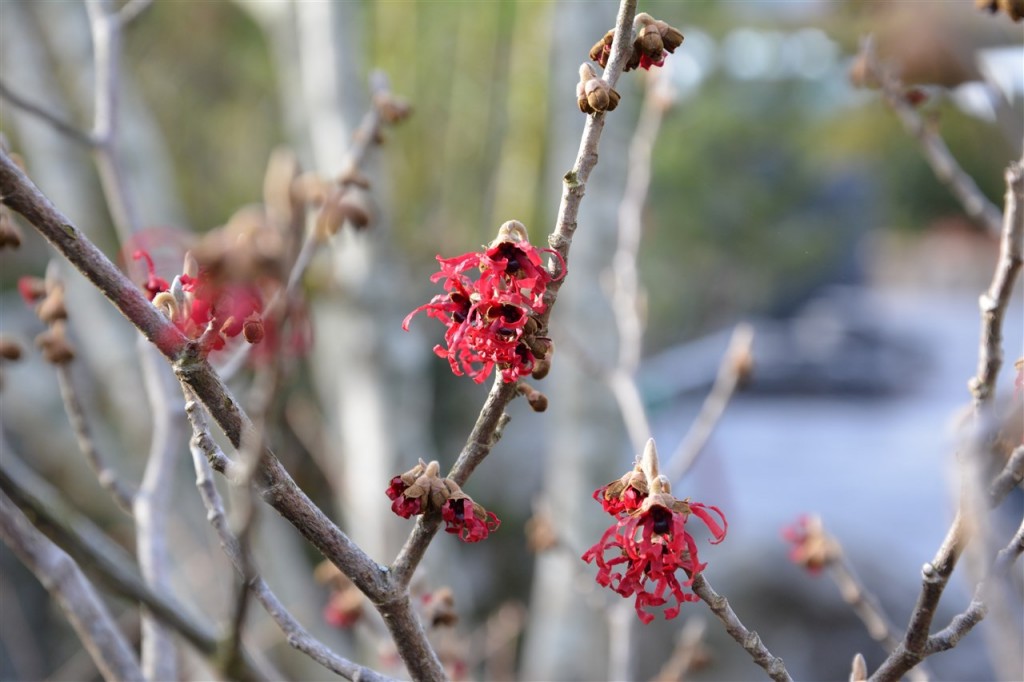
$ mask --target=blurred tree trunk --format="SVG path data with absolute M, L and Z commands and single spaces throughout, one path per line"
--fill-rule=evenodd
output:
M 611 362 L 615 352 L 611 315 L 599 281 L 615 248 L 615 217 L 625 171 L 629 104 L 625 106 L 610 116 L 601 140 L 600 162 L 589 179 L 568 266 L 569 275 L 553 315 L 552 335 L 558 348 L 552 372 L 543 387 L 551 399 L 549 452 L 544 478 L 544 495 L 556 526 L 571 551 L 541 554 L 536 567 L 524 659 L 523 679 L 603 679 L 606 674 L 605 646 L 595 644 L 606 640 L 605 614 L 595 612 L 578 587 L 592 572 L 577 556 L 598 539 L 609 521 L 592 499 L 593 490 L 622 473 L 615 462 L 628 462 L 624 433 L 615 403 L 600 378 L 588 373 L 572 355 L 581 352 L 596 363 Z M 552 53 L 550 135 L 547 183 L 553 194 L 577 154 L 584 118 L 575 105 L 574 92 L 578 65 L 586 59 L 589 47 L 613 25 L 617 3 L 560 3 L 553 19 L 553 26 L 574 26 L 572 32 L 556 32 Z M 628 79 L 622 80 L 618 90 L 628 92 Z

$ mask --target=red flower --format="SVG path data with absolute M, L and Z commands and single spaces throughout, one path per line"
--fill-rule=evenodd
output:
M 684 590 L 706 566 L 700 562 L 695 541 L 686 528 L 686 522 L 694 515 L 705 524 L 713 536 L 712 545 L 724 540 L 728 524 L 718 507 L 676 499 L 666 492 L 658 492 L 645 497 L 640 507 L 630 512 L 625 511 L 625 505 L 616 513 L 618 520 L 582 558 L 587 563 L 596 563 L 598 570 L 596 581 L 625 597 L 635 596 L 635 607 L 641 622 L 648 623 L 655 618 L 646 608 L 666 605 L 669 593 L 675 600 L 675 605 L 665 610 L 665 619 L 678 616 L 683 602 L 697 600 L 698 596 Z M 681 583 L 676 573 L 681 568 L 688 578 Z
M 143 287 L 154 305 L 164 310 L 179 329 L 191 339 L 199 339 L 209 328 L 215 332 L 207 337 L 209 351 L 222 350 L 229 339 L 243 334 L 245 339 L 251 343 L 256 343 L 263 339 L 262 314 L 262 297 L 258 288 L 249 284 L 219 284 L 204 276 L 190 256 L 186 257 L 186 272 L 176 277 L 173 284 L 156 275 L 153 259 L 145 250 L 134 251 L 133 258 L 144 261 L 147 271 L 147 280 Z
M 440 511 L 442 518 L 446 523 L 446 531 L 456 535 L 465 542 L 477 542 L 484 539 L 500 526 L 500 521 L 494 513 L 490 512 L 467 496 L 453 479 L 440 477 L 438 464 L 435 460 L 427 464 L 421 460 L 414 468 L 391 479 L 386 495 L 392 500 L 392 511 L 405 519 L 432 511 Z
M 446 532 L 458 535 L 461 540 L 468 543 L 477 542 L 484 539 L 500 526 L 500 521 L 494 513 L 487 511 L 467 497 L 453 498 L 448 500 L 441 509 L 443 519 L 446 523 Z
M 496 365 L 500 368 L 504 382 L 511 383 L 532 372 L 546 347 L 536 334 L 538 325 L 534 316 L 545 311 L 544 295 L 548 285 L 554 278 L 543 265 L 540 250 L 529 244 L 524 227 L 516 221 L 509 221 L 503 225 L 495 242 L 483 252 L 473 252 L 449 259 L 437 257 L 441 269 L 430 278 L 432 282 L 444 281 L 445 293 L 434 296 L 431 301 L 415 309 L 404 320 L 402 326 L 407 331 L 411 320 L 420 310 L 446 324 L 445 345 L 438 345 L 433 349 L 438 356 L 447 358 L 454 375 L 470 375 L 477 383 L 484 382 Z M 556 251 L 545 249 L 558 259 L 564 272 L 564 262 Z M 475 281 L 467 273 L 475 270 L 480 273 Z
M 825 531 L 820 517 L 814 515 L 802 514 L 794 523 L 782 529 L 782 535 L 784 539 L 792 544 L 789 554 L 790 560 L 806 569 L 812 575 L 818 575 L 823 568 L 836 559 L 839 554 L 839 546 Z

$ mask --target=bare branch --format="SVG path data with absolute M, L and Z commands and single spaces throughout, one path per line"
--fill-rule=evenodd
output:
M 0 80 L 0 97 L 8 101 L 14 106 L 23 110 L 51 126 L 57 131 L 78 143 L 90 148 L 96 146 L 97 142 L 90 134 L 69 123 L 47 109 L 26 99 L 14 92 L 4 83 Z
M 136 493 L 129 484 L 122 482 L 117 473 L 106 460 L 106 457 L 97 450 L 80 400 L 75 389 L 70 365 L 66 364 L 55 365 L 62 401 L 80 450 L 95 473 L 101 486 L 108 491 L 119 508 L 130 516 Z
M 122 29 L 143 14 L 152 4 L 153 0 L 128 0 L 117 12 L 117 19 Z
M 716 616 L 723 622 L 729 635 L 748 652 L 756 664 L 766 671 L 769 677 L 777 682 L 793 682 L 781 658 L 776 657 L 764 646 L 756 632 L 749 631 L 739 619 L 729 604 L 727 599 L 715 592 L 702 573 L 693 578 L 692 591 L 705 602 Z
M 950 625 L 928 638 L 926 649 L 926 655 L 948 650 L 956 646 L 960 639 L 965 635 L 987 615 L 989 609 L 982 598 L 987 584 L 999 579 L 1005 579 L 1010 573 L 1012 567 L 1024 552 L 1024 520 L 1008 545 L 997 553 L 990 570 L 989 576 L 979 585 L 967 610 L 953 618 Z
M 989 489 L 989 503 L 991 507 L 998 506 L 1007 495 L 1024 480 L 1024 445 L 1019 445 L 1012 452 L 1004 468 L 993 481 Z
M 667 474 L 672 481 L 677 481 L 687 473 L 696 461 L 713 433 L 732 397 L 748 373 L 751 361 L 754 332 L 751 325 L 744 323 L 735 328 L 724 356 L 719 366 L 715 381 L 698 414 L 686 435 L 668 461 Z
M 163 594 L 172 593 L 169 577 L 170 557 L 167 545 L 169 516 L 173 499 L 174 466 L 184 446 L 181 404 L 168 401 L 169 390 L 176 383 L 154 348 L 139 337 L 138 347 L 142 366 L 143 381 L 151 410 L 153 427 L 145 472 L 133 507 L 136 524 L 136 549 L 141 573 L 152 591 Z M 174 679 L 178 677 L 175 644 L 170 631 L 151 614 L 144 611 L 141 624 L 142 665 L 148 679 Z
M 992 234 L 998 234 L 1003 221 L 999 210 L 981 191 L 971 176 L 962 169 L 943 139 L 935 130 L 906 99 L 904 86 L 896 76 L 878 61 L 869 39 L 862 45 L 860 58 L 864 60 L 868 79 L 879 84 L 886 102 L 900 120 L 907 132 L 919 142 L 923 154 L 939 181 L 946 185 L 963 207 L 966 214 Z
M 207 513 L 207 518 L 214 529 L 225 553 L 241 575 L 245 575 L 245 563 L 238 540 L 230 530 L 221 497 L 214 484 L 209 461 L 223 461 L 228 459 L 212 439 L 202 409 L 187 387 L 185 409 L 193 428 L 193 437 L 189 444 L 196 473 L 196 484 Z M 363 682 L 382 682 L 389 679 L 370 669 L 356 664 L 335 654 L 325 645 L 310 634 L 287 610 L 259 574 L 253 571 L 247 581 L 253 595 L 261 604 L 285 635 L 288 643 L 328 669 L 348 679 Z
M 1002 364 L 1002 328 L 1006 310 L 1013 293 L 1015 280 L 1021 268 L 1024 257 L 1024 192 L 1024 160 L 1010 164 L 1005 173 L 1007 187 L 999 257 L 991 283 L 987 291 L 980 296 L 979 303 L 981 314 L 981 339 L 977 375 L 968 383 L 977 409 L 990 402 L 994 394 L 996 381 Z
M 7 496 L 0 492 L 0 537 L 41 582 L 62 610 L 105 679 L 113 682 L 145 679 L 135 654 L 96 591 L 71 557 L 39 532 Z

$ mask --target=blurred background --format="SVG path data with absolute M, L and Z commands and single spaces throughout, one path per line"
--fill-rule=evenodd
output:
M 978 11 L 970 0 L 909 1 L 642 2 L 640 9 L 679 28 L 686 37 L 660 76 L 672 97 L 654 146 L 638 263 L 644 336 L 637 382 L 660 450 L 670 454 L 686 433 L 713 381 L 735 323 L 753 324 L 755 371 L 675 494 L 722 507 L 731 525 L 725 543 L 701 549 L 710 580 L 798 679 L 846 679 L 854 652 L 864 652 L 871 670 L 885 657 L 827 579 L 810 577 L 788 562 L 780 528 L 805 512 L 818 513 L 899 628 L 905 624 L 918 591 L 920 566 L 937 550 L 955 510 L 955 454 L 978 348 L 977 296 L 990 282 L 999 240 L 966 216 L 877 91 L 855 89 L 846 75 L 863 36 L 873 34 L 879 54 L 928 97 L 917 109 L 991 201 L 1002 207 L 1003 169 L 1021 155 L 1024 130 L 1024 33 L 1006 15 Z M 126 27 L 121 48 L 119 152 L 144 230 L 136 237 L 158 257 L 159 275 L 173 277 L 187 245 L 261 198 L 267 160 L 276 147 L 293 148 L 304 168 L 330 176 L 342 170 L 351 136 L 368 105 L 368 74 L 381 68 L 415 112 L 370 158 L 373 225 L 364 232 L 342 231 L 317 255 L 304 282 L 315 344 L 306 356 L 290 357 L 271 411 L 269 435 L 283 463 L 315 501 L 378 560 L 389 563 L 411 527 L 388 509 L 387 481 L 422 459 L 454 463 L 488 389 L 453 375 L 431 351 L 443 329 L 422 317 L 402 333 L 401 318 L 433 295 L 434 258 L 478 250 L 507 218 L 522 220 L 539 246 L 553 227 L 563 174 L 572 166 L 584 121 L 573 99 L 579 64 L 615 19 L 614 2 L 158 2 Z M 686 622 L 713 619 L 702 603 L 686 605 L 679 619 L 622 629 L 618 596 L 598 589 L 579 557 L 608 523 L 590 493 L 628 470 L 636 453 L 599 369 L 613 364 L 618 340 L 606 293 L 628 158 L 649 74 L 623 75 L 620 107 L 607 118 L 598 166 L 587 187 L 567 280 L 553 316 L 554 370 L 537 386 L 551 401 L 544 415 L 516 401 L 503 439 L 466 490 L 503 520 L 499 532 L 477 546 L 438 536 L 416 581 L 418 591 L 451 585 L 460 622 L 438 636 L 443 657 L 472 679 L 607 680 L 609 640 L 629 640 L 628 678 L 650 679 L 659 672 Z M 78 275 L 62 263 L 78 356 L 73 369 L 97 443 L 130 482 L 142 477 L 151 431 L 132 328 Z M 7 88 L 86 130 L 92 120 L 92 46 L 85 8 L 78 2 L 0 3 L 0 76 Z M 21 459 L 129 550 L 135 534 L 83 462 L 66 422 L 52 369 L 32 350 L 2 369 L 3 458 Z M 89 680 L 98 676 L 41 586 L 0 546 L 0 678 Z M 112 258 L 122 252 L 88 151 L 2 98 L 0 128 L 44 193 Z M 269 583 L 305 625 L 344 654 L 398 675 L 370 608 L 353 628 L 331 629 L 321 617 L 329 591 L 311 578 L 318 556 L 267 509 L 260 516 L 256 558 Z M 184 448 L 173 480 L 176 506 L 170 529 L 175 594 L 196 612 L 221 623 L 229 612 L 234 578 L 207 524 Z M 0 253 L 0 329 L 30 347 L 41 326 L 16 293 L 18 277 L 42 274 L 53 251 L 25 225 L 22 249 Z M 698 680 L 760 679 L 761 673 L 714 622 L 707 622 L 705 664 L 686 676 Z M 993 679 L 984 623 L 954 650 L 929 660 L 935 680 Z M 291 678 L 322 679 L 329 675 L 292 651 L 263 612 L 252 614 L 251 637 Z M 1005 324 L 1006 365 L 997 385 L 1001 408 L 1020 422 L 1020 393 L 1011 364 L 1023 353 L 1020 285 Z M 569 551 L 530 553 L 523 528 L 541 507 Z M 973 584 L 959 572 L 949 588 L 936 624 L 966 608 Z M 114 598 L 125 628 L 138 630 L 135 608 Z M 1020 491 L 1002 510 L 1013 525 L 1024 510 Z M 232 386 L 244 397 L 250 376 L 242 371 Z

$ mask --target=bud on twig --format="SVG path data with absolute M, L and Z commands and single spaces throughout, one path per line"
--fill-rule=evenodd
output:
M 857 653 L 854 657 L 852 663 L 851 673 L 849 678 L 850 682 L 866 682 L 867 678 L 867 670 L 865 658 L 861 653 Z
M 577 85 L 577 99 L 579 108 L 583 113 L 591 114 L 614 110 L 618 105 L 620 96 L 608 83 L 599 78 L 594 70 L 587 62 L 579 66 L 580 81 Z
M 46 361 L 56 365 L 61 365 L 71 362 L 75 356 L 74 348 L 66 338 L 65 325 L 63 321 L 58 321 L 51 324 L 50 328 L 38 335 L 35 340 L 36 345 L 41 349 L 43 357 Z
M 544 412 L 548 406 L 548 399 L 543 393 L 537 390 L 524 381 L 519 381 L 517 385 L 517 391 L 526 398 L 532 409 L 536 412 Z
M 10 217 L 10 212 L 4 207 L 0 207 L 0 250 L 10 247 L 10 248 L 15 249 L 19 248 L 22 242 L 22 236 L 20 230 Z
M 20 360 L 22 353 L 22 349 L 19 343 L 12 338 L 6 335 L 0 335 L 0 358 L 10 361 L 15 361 Z

